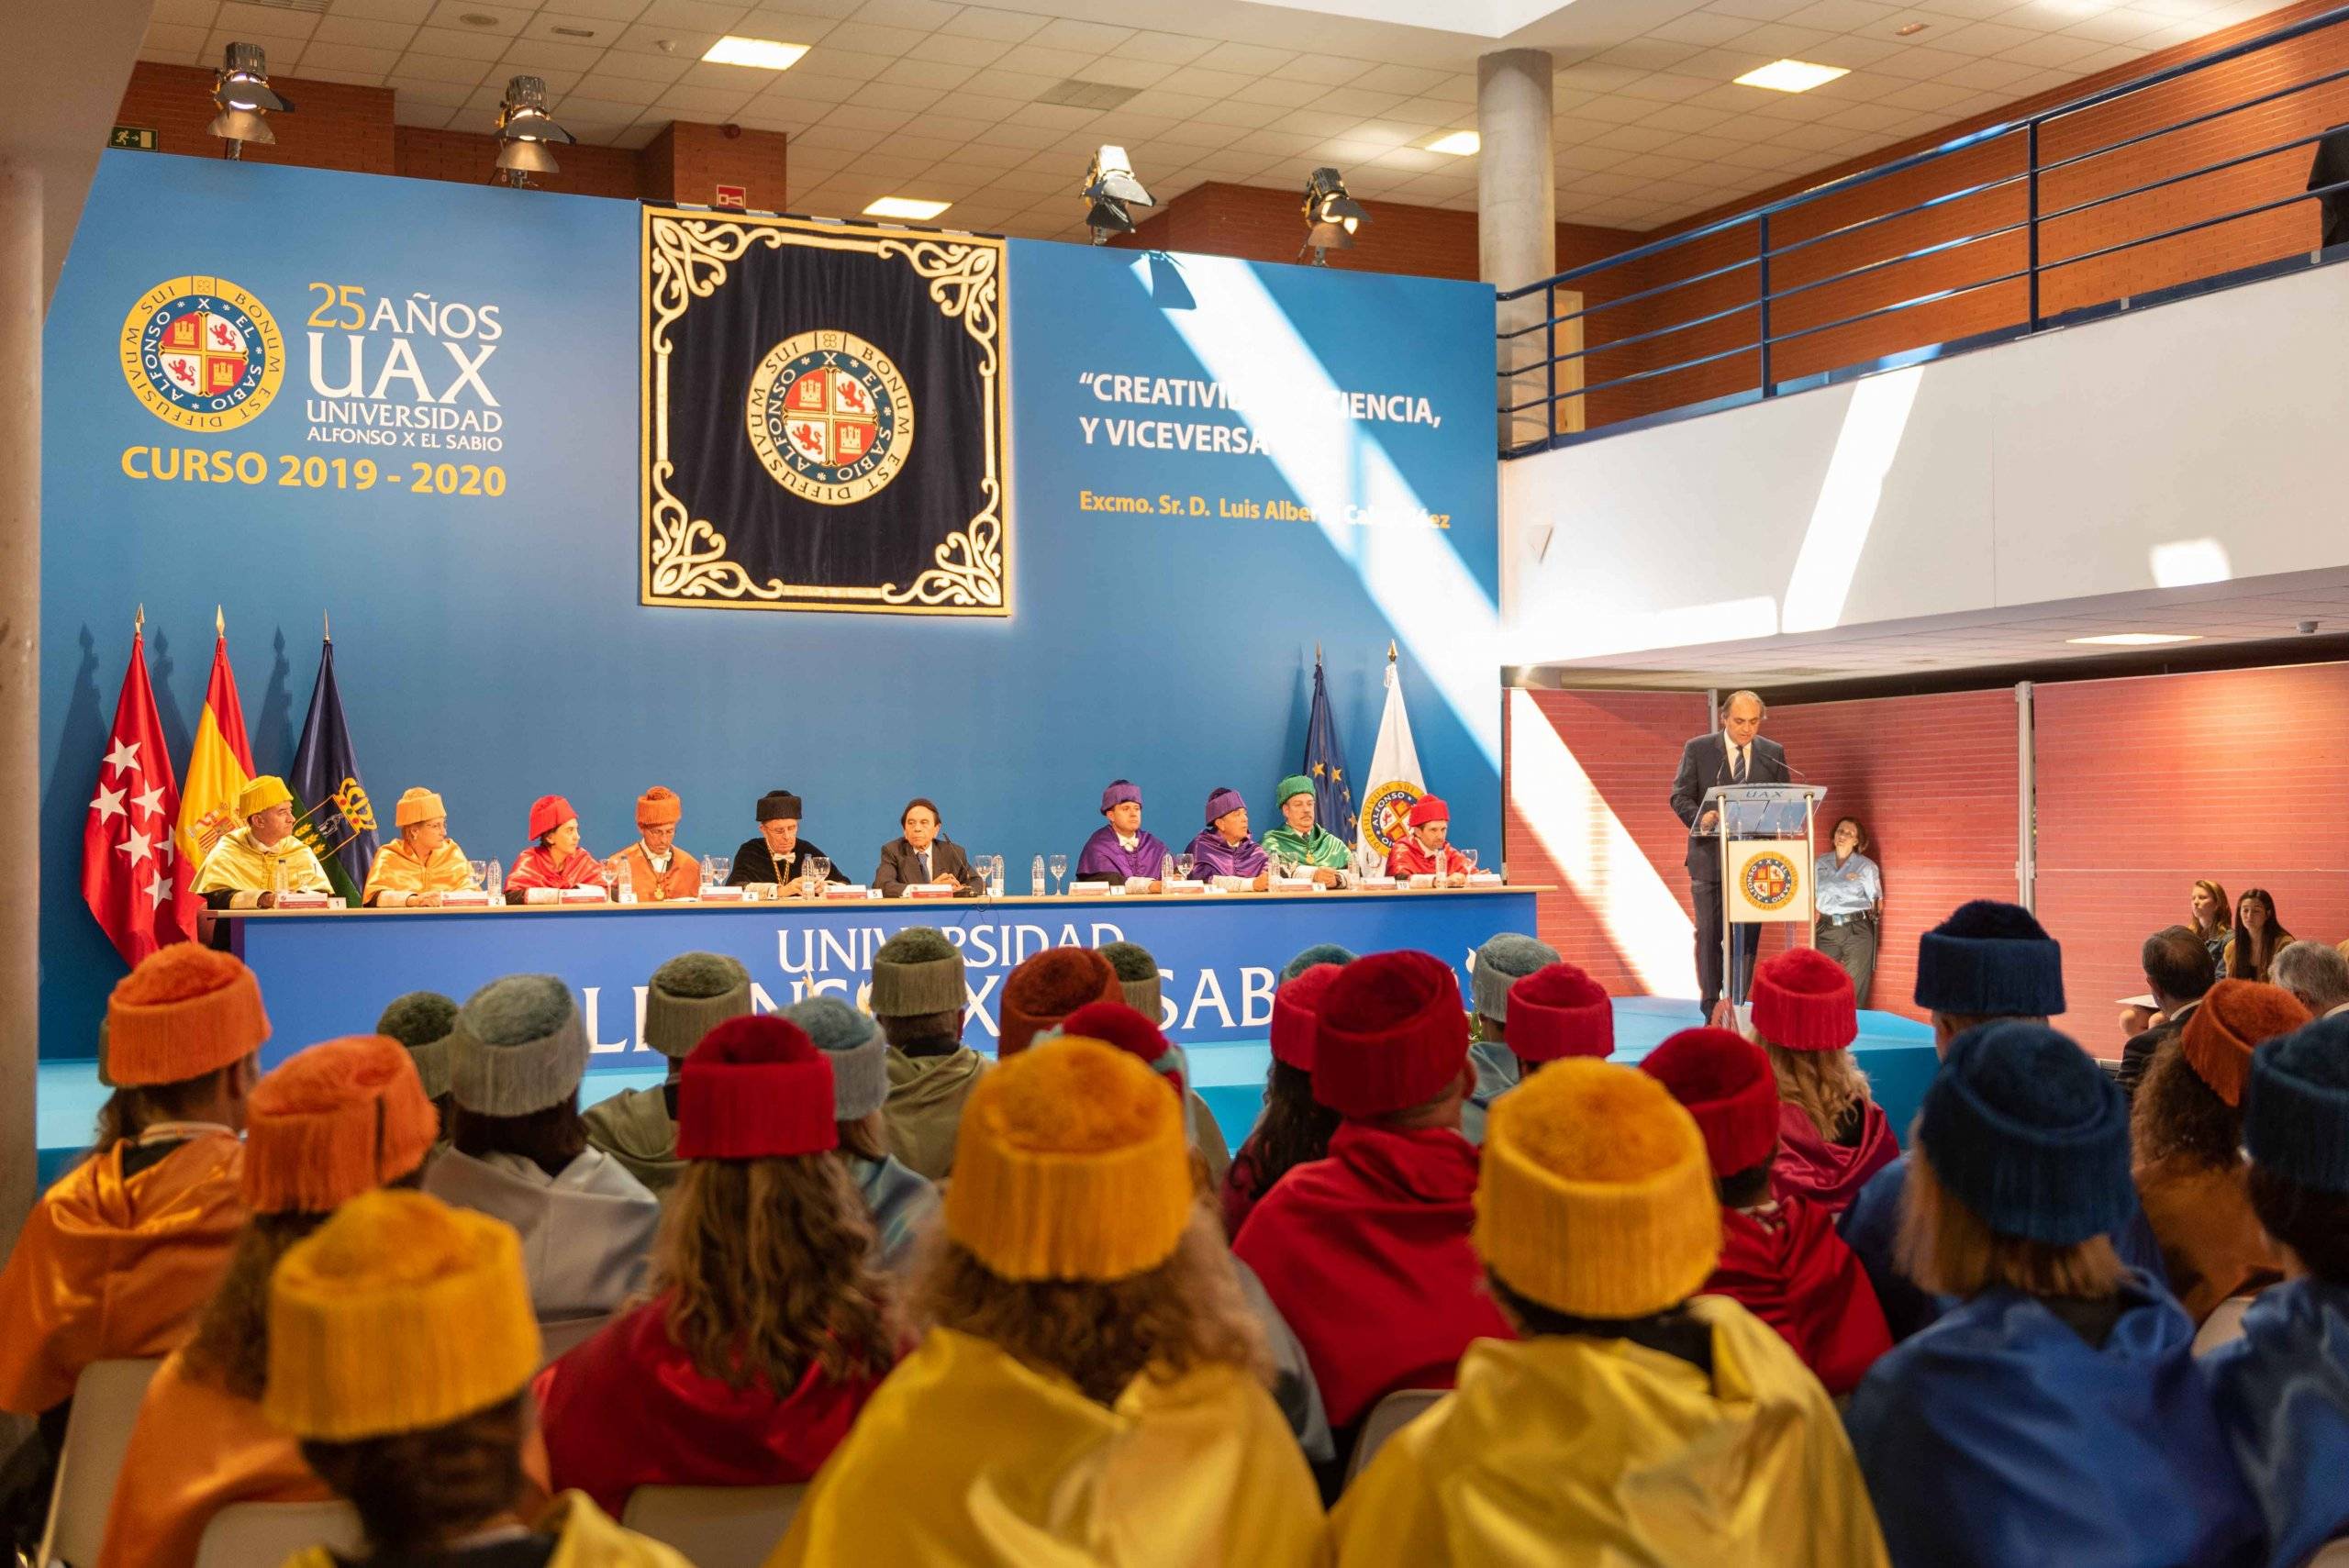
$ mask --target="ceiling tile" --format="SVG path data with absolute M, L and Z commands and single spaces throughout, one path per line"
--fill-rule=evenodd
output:
M 452 58 L 475 59 L 492 62 L 502 56 L 511 42 L 510 37 L 502 33 L 427 26 L 418 29 L 407 47 L 413 50 Z
M 402 55 L 393 73 L 394 77 L 407 77 L 429 82 L 472 86 L 481 82 L 490 70 L 489 62 L 477 60 L 461 60 L 410 51 Z
M 247 33 L 282 39 L 307 39 L 318 23 L 318 16 L 246 3 L 241 0 L 229 0 L 219 6 L 213 24 L 216 28 L 243 36 Z
M 640 23 L 651 26 L 722 34 L 731 28 L 750 8 L 739 0 L 651 0 L 638 17 Z
M 1116 50 L 1136 36 L 1134 29 L 1092 22 L 1069 19 L 1055 19 L 1030 38 L 1028 41 L 1042 46 L 1074 50 L 1089 56 Z

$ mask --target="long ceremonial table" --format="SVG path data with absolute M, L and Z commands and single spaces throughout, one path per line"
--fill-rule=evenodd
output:
M 273 1026 L 265 1064 L 325 1038 L 371 1030 L 384 1005 L 409 990 L 437 990 L 460 1001 L 505 973 L 560 974 L 578 995 L 597 1067 L 653 1067 L 662 1060 L 641 1044 L 644 985 L 667 958 L 696 949 L 734 956 L 750 970 L 763 1011 L 821 992 L 861 1003 L 869 986 L 874 951 L 905 927 L 936 926 L 961 948 L 968 965 L 966 1043 L 991 1051 L 996 1034 L 996 994 L 1012 965 L 1046 947 L 1136 941 L 1150 950 L 1161 968 L 1163 1027 L 1179 1044 L 1264 1038 L 1279 967 L 1309 943 L 1332 941 L 1360 953 L 1410 946 L 1451 961 L 1467 996 L 1469 954 L 1498 930 L 1533 931 L 1537 886 L 1474 889 L 1086 896 L 495 906 L 490 908 L 225 912 L 233 948 L 258 974 Z

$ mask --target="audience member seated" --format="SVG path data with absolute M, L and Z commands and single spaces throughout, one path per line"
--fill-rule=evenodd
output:
M 1265 1389 L 1265 1353 L 1210 1218 L 1197 1203 L 1178 1101 L 1142 1063 L 1106 1044 L 1063 1038 L 1002 1062 L 972 1091 L 941 1240 L 923 1258 L 911 1297 L 928 1335 L 875 1394 L 844 1443 L 812 1485 L 768 1568 L 850 1562 L 1155 1565 L 1228 1563 L 1279 1568 L 1319 1561 L 1321 1518 L 1311 1474 Z
M 1471 964 L 1471 999 L 1474 1015 L 1470 1060 L 1476 1072 L 1476 1084 L 1463 1110 L 1463 1134 L 1473 1143 L 1482 1143 L 1486 1115 L 1493 1100 L 1520 1082 L 1519 1064 L 1508 1043 L 1508 1014 L 1510 988 L 1520 978 L 1560 960 L 1556 950 L 1528 935 L 1504 931 L 1486 940 L 1474 953 Z
M 874 1020 L 833 996 L 814 994 L 780 1015 L 803 1029 L 831 1065 L 835 1096 L 838 1157 L 865 1205 L 876 1240 L 875 1262 L 885 1270 L 901 1274 L 909 1264 L 918 1235 L 927 1228 L 940 1203 L 936 1185 L 892 1155 L 881 1110 L 888 1095 L 887 1046 Z
M 1166 1027 L 1161 986 L 1161 977 L 1154 955 L 1143 946 L 1129 940 L 1119 940 L 1100 945 L 1097 950 L 1118 974 L 1125 1004 L 1163 1028 Z
M 2314 1018 L 2322 1018 L 2349 1012 L 2349 958 L 2337 948 L 2305 940 L 2294 942 L 2278 953 L 2274 967 L 2276 984 L 2291 992 Z
M 506 873 L 504 886 L 511 902 L 519 903 L 527 890 L 602 887 L 603 863 L 582 845 L 578 814 L 565 797 L 551 795 L 539 797 L 530 808 L 527 828 L 532 843 L 517 856 L 510 870 Z
M 1270 1027 L 1271 1057 L 1264 1102 L 1256 1123 L 1232 1161 L 1220 1187 L 1220 1209 L 1227 1235 L 1235 1238 L 1258 1202 L 1291 1168 L 1324 1158 L 1340 1118 L 1313 1096 L 1312 1079 L 1319 1005 L 1341 969 L 1340 962 L 1319 962 L 1283 980 L 1275 993 Z
M 454 1000 L 436 992 L 416 991 L 395 997 L 379 1015 L 374 1032 L 398 1041 L 406 1050 L 427 1095 L 432 1100 L 439 1124 L 438 1144 L 446 1145 L 454 1115 L 449 1040 L 459 1010 Z
M 2217 977 L 2202 941 L 2186 926 L 2171 926 L 2150 935 L 2141 946 L 2141 964 L 2146 984 L 2146 994 L 2152 996 L 2161 1018 L 2125 1042 L 2117 1081 L 2125 1094 L 2133 1096 L 2154 1056 L 2165 1043 L 2177 1038 Z
M 696 951 L 677 955 L 661 965 L 651 975 L 643 1004 L 642 1043 L 667 1060 L 665 1083 L 652 1087 L 625 1090 L 603 1099 L 582 1113 L 583 1130 L 588 1142 L 615 1159 L 656 1198 L 664 1201 L 685 1166 L 677 1151 L 676 1105 L 681 1064 L 710 1028 L 752 1012 L 750 975 L 740 961 L 726 955 Z
M 1494 1107 L 1475 1238 L 1491 1288 L 1522 1337 L 1469 1347 L 1453 1393 L 1391 1438 L 1341 1500 L 1330 1520 L 1339 1568 L 1631 1563 L 1878 1565 L 1887 1560 L 1869 1499 L 1831 1401 L 1783 1340 L 1731 1299 L 1698 1293 L 1717 1263 L 1719 1215 L 1698 1129 L 1656 1083 L 1622 1065 L 1579 1059 L 1553 1065 Z
M 882 1113 L 892 1151 L 909 1168 L 934 1182 L 943 1181 L 952 1170 L 963 1104 L 990 1062 L 961 1041 L 968 999 L 964 961 L 959 949 L 933 927 L 910 927 L 896 933 L 874 951 L 868 1006 L 888 1043 L 886 1064 L 889 1090 Z
M 2258 1518 L 2219 1427 L 2210 1396 L 2191 1358 L 2192 1326 L 2165 1291 L 2122 1262 L 2110 1238 L 2132 1213 L 2127 1105 L 2117 1087 L 2073 1040 L 2038 1023 L 2007 1022 L 1972 1028 L 1954 1040 L 1922 1101 L 1903 1197 L 1901 1251 L 1909 1274 L 1924 1287 L 1959 1299 L 1941 1319 L 1882 1358 L 1852 1399 L 1846 1423 L 1897 1566 L 2034 1563 L 2154 1568 L 2235 1562 L 2258 1534 Z
M 328 1041 L 300 1051 L 260 1080 L 249 1101 L 241 1189 L 250 1215 L 217 1290 L 198 1317 L 188 1342 L 167 1358 L 148 1388 L 124 1454 L 97 1568 L 189 1568 L 213 1515 L 233 1503 L 316 1501 L 329 1496 L 303 1462 L 292 1440 L 263 1418 L 260 1403 L 268 1373 L 268 1290 L 271 1273 L 287 1250 L 315 1230 L 340 1204 L 390 1181 L 413 1182 L 438 1134 L 438 1118 L 405 1051 L 382 1035 Z
M 93 1361 L 161 1357 L 176 1347 L 216 1285 L 247 1216 L 239 1187 L 245 1151 L 239 1136 L 259 1071 L 258 1051 L 271 1032 L 256 979 L 240 961 L 193 943 L 173 943 L 150 955 L 113 988 L 107 1006 L 106 1067 L 115 1091 L 100 1114 L 96 1148 L 43 1195 L 27 1218 L 0 1275 L 0 1410 L 43 1420 L 52 1452 L 79 1373 Z
M 1043 949 L 1018 963 L 1006 976 L 1000 993 L 997 1057 L 1000 1061 L 1026 1050 L 1036 1037 L 1058 1026 L 1071 1013 L 1094 1000 L 1123 1001 L 1124 991 L 1114 967 L 1095 950 L 1073 946 Z
M 1198 1128 L 1214 1124 L 1205 1106 L 1189 1087 L 1186 1054 L 1141 1014 L 1119 1003 L 1097 1001 L 1069 1016 L 1059 1031 L 1042 1039 L 1077 1038 L 1109 1045 L 1146 1063 L 1186 1104 L 1186 1132 L 1190 1142 L 1195 1182 L 1202 1198 L 1213 1194 L 1221 1176 L 1200 1141 Z M 1334 1459 L 1333 1440 L 1305 1351 L 1252 1269 L 1234 1257 L 1230 1261 L 1247 1306 L 1263 1329 L 1273 1367 L 1273 1396 L 1309 1460 L 1325 1462 Z
M 1234 1241 L 1304 1344 L 1343 1453 L 1359 1421 L 1379 1397 L 1397 1388 L 1449 1388 L 1461 1353 L 1472 1340 L 1511 1332 L 1485 1289 L 1470 1238 L 1478 1153 L 1459 1133 L 1460 1108 L 1475 1081 L 1466 1059 L 1466 1018 L 1451 965 L 1427 952 L 1399 951 L 1367 956 L 1341 968 L 1320 995 L 1312 1078 L 1314 1096 L 1341 1117 L 1324 1159 L 1293 1167 L 1257 1204 Z
M 2213 979 L 2223 971 L 2225 949 L 2232 935 L 2232 906 L 2223 886 L 2214 880 L 2203 879 L 2194 882 L 2190 896 L 2189 929 L 2205 945 Z
M 2280 1278 L 2280 1263 L 2251 1208 L 2246 1186 L 2241 1105 L 2254 1046 L 2309 1023 L 2310 1013 L 2277 985 L 2229 979 L 2218 983 L 2188 1019 L 2179 1040 L 2164 1046 L 2144 1076 L 2132 1116 L 2133 1176 L 2144 1213 L 2160 1246 L 2169 1287 L 2198 1327 L 2227 1297 L 2256 1291 Z
M 1103 1000 L 1087 1004 L 1063 1018 L 1058 1028 L 1061 1033 L 1099 1040 L 1138 1057 L 1166 1079 L 1184 1100 L 1186 1136 L 1204 1164 L 1208 1193 L 1219 1189 L 1230 1165 L 1230 1152 L 1210 1107 L 1192 1084 L 1186 1053 L 1168 1040 L 1153 1019 L 1121 1001 Z
M 476 885 L 472 867 L 462 847 L 448 834 L 446 808 L 440 795 L 418 786 L 405 790 L 395 806 L 397 836 L 381 848 L 368 872 L 361 900 L 363 906 L 388 908 L 440 906 L 444 893 L 472 889 Z
M 545 1370 L 534 1386 L 554 1484 L 583 1492 L 614 1517 L 640 1485 L 763 1485 L 805 1483 L 840 1443 L 893 1361 L 894 1337 L 873 1226 L 837 1148 L 835 1054 L 818 1051 L 796 1022 L 773 1016 L 735 1018 L 712 1029 L 685 1061 L 680 1084 L 680 1149 L 687 1162 L 660 1240 L 653 1300 L 628 1312 Z
M 516 1234 L 495 1219 L 451 1208 L 425 1194 L 388 1189 L 356 1196 L 281 1261 L 271 1280 L 266 1418 L 298 1440 L 303 1459 L 332 1493 L 353 1505 L 366 1549 L 350 1557 L 316 1546 L 287 1561 L 296 1568 L 692 1568 L 674 1551 L 619 1528 L 583 1494 L 566 1493 L 532 1529 L 523 1454 L 533 1429 L 525 1394 L 541 1353 Z
M 1773 1186 L 1779 1196 L 1805 1196 L 1832 1216 L 1846 1208 L 1867 1180 L 1898 1156 L 1898 1143 L 1849 1050 L 1858 1032 L 1855 994 L 1850 973 L 1815 948 L 1793 947 L 1765 961 L 1756 967 L 1751 988 L 1753 1038 L 1767 1053 L 1778 1086 L 1780 1153 L 1774 1166 Z
M 1142 800 L 1140 789 L 1130 781 L 1118 778 L 1104 787 L 1099 812 L 1108 820 L 1089 836 L 1080 851 L 1074 873 L 1075 881 L 1122 884 L 1137 878 L 1148 880 L 1152 891 L 1162 891 L 1170 852 L 1164 843 L 1141 828 Z
M 1219 787 L 1210 794 L 1205 808 L 1205 825 L 1186 848 L 1194 860 L 1194 876 L 1232 891 L 1264 891 L 1269 885 L 1269 857 L 1249 831 L 1250 817 L 1241 794 L 1228 787 Z
M 553 1320 L 611 1312 L 641 1283 L 660 1211 L 658 1202 L 616 1159 L 588 1143 L 576 1100 L 588 1053 L 587 1039 L 568 988 L 554 975 L 513 975 L 482 987 L 462 1007 L 452 1040 L 453 1092 L 458 1110 L 451 1143 L 428 1168 L 425 1189 L 449 1203 L 488 1214 L 512 1226 L 520 1237 L 535 1309 L 541 1319 Z
M 2269 968 L 2277 955 L 2296 939 L 2278 920 L 2272 895 L 2263 888 L 2249 888 L 2237 902 L 2235 925 L 2222 955 L 2221 977 L 2259 980 L 2269 980 Z
M 2220 1421 L 2265 1518 L 2266 1562 L 2272 1568 L 2299 1568 L 2326 1541 L 2349 1535 L 2349 1020 L 2337 1015 L 2259 1046 L 2254 1053 L 2245 1095 L 2244 1141 L 2251 1158 L 2248 1195 L 2261 1224 L 2281 1250 L 2287 1281 L 2262 1292 L 2242 1319 L 2242 1337 L 2206 1355 L 2200 1367 L 2214 1389 Z
M 1509 989 L 1506 1042 L 1516 1081 L 1522 1083 L 1550 1062 L 1571 1058 L 1607 1059 L 1615 1047 L 1613 1004 L 1608 994 L 1577 965 L 1555 961 L 1516 981 Z
M 1689 1111 L 1702 1135 L 1721 1213 L 1721 1256 L 1704 1290 L 1732 1298 L 1780 1333 L 1833 1396 L 1847 1395 L 1892 1343 L 1865 1271 L 1835 1231 L 1831 1214 L 1800 1195 L 1773 1196 L 1771 1174 L 1780 1128 L 1779 1087 L 1763 1048 L 1726 1029 L 1701 1028 L 1673 1034 L 1639 1063 Z

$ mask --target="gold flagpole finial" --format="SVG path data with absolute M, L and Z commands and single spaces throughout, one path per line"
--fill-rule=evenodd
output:
M 1391 663 L 1397 660 L 1397 646 L 1394 640 L 1390 639 L 1387 658 Z
M 135 617 L 134 626 L 134 636 L 143 636 L 144 611 L 142 603 L 138 607 Z
M 216 605 L 216 636 L 225 637 L 225 616 L 222 606 Z
M 324 628 L 324 640 L 330 644 L 331 639 L 330 614 L 322 610 L 322 621 Z

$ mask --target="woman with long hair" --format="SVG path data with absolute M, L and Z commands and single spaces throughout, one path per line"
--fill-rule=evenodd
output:
M 1800 1196 L 1833 1215 L 1847 1207 L 1869 1178 L 1898 1156 L 1898 1143 L 1849 1048 L 1857 1036 L 1856 997 L 1850 974 L 1839 964 L 1816 949 L 1797 947 L 1775 955 L 1758 966 L 1753 980 L 1751 1038 L 1765 1049 L 1772 1065 L 1780 1100 L 1780 1155 L 1773 1173 L 1774 1191 L 1781 1197 Z
M 2224 951 L 2232 934 L 2232 906 L 2223 885 L 2210 879 L 2198 879 L 2191 887 L 2188 925 L 2207 946 L 2214 973 L 2222 972 Z
M 2192 1326 L 2165 1288 L 2124 1265 L 2111 1240 L 2132 1211 L 2129 1109 L 2119 1089 L 2076 1042 L 2042 1024 L 2013 1019 L 1977 1026 L 1957 1036 L 1926 1092 L 1911 1141 L 1898 1245 L 1902 1271 L 1925 1290 L 1957 1299 L 1944 1315 L 1878 1361 L 1854 1396 L 1844 1420 L 1897 1568 L 2091 1562 L 2115 1568 L 2241 1562 L 2257 1540 L 2260 1523 L 2191 1355 Z
M 2187 1018 L 2178 1038 L 2157 1050 L 2132 1105 L 2132 1173 L 2148 1222 L 2160 1246 L 2170 1289 L 2198 1325 L 2229 1296 L 2254 1292 L 2281 1277 L 2281 1264 L 2251 1207 L 2243 1148 L 2243 1099 L 2253 1051 L 2260 1042 L 2309 1023 L 2310 1013 L 2290 993 L 2272 984 L 2231 979 L 2219 982 Z
M 2277 919 L 2274 901 L 2268 891 L 2257 887 L 2246 889 L 2236 905 L 2235 928 L 2225 947 L 2221 977 L 2266 982 L 2275 956 L 2296 939 Z
M 1141 1061 L 1100 1041 L 1063 1037 L 1006 1060 L 977 1084 L 967 1105 L 942 1229 L 919 1262 L 912 1298 L 928 1337 L 885 1384 L 808 1492 L 768 1568 L 851 1561 L 1148 1565 L 1246 1562 L 1275 1568 L 1319 1561 L 1321 1517 L 1312 1475 L 1267 1391 L 1264 1340 L 1243 1304 L 1213 1218 L 1196 1199 L 1180 1102 L 1168 1084 Z
M 351 1555 L 315 1546 L 288 1559 L 288 1568 L 340 1568 L 396 1563 L 439 1568 L 691 1568 L 678 1552 L 617 1526 L 584 1494 L 564 1494 L 549 1511 L 531 1507 L 523 1482 L 532 1426 L 527 1388 L 542 1350 L 515 1230 L 492 1218 L 452 1208 L 422 1193 L 382 1189 L 354 1198 L 282 1259 L 271 1281 L 268 1318 L 269 1362 L 262 1410 L 272 1423 L 298 1440 L 303 1460 L 332 1493 L 353 1505 L 365 1545 Z
M 679 1083 L 679 1151 L 688 1162 L 669 1200 L 656 1255 L 655 1295 L 546 1369 L 534 1385 L 553 1479 L 617 1516 L 642 1485 L 761 1485 L 806 1482 L 836 1447 L 894 1360 L 894 1335 L 866 1205 L 840 1157 L 832 1063 L 797 1024 L 774 1015 L 733 1018 L 709 1030 L 685 1062 Z
M 239 1502 L 293 1502 L 326 1496 L 289 1438 L 268 1424 L 260 1410 L 269 1359 L 267 1305 L 271 1275 L 283 1255 L 348 1199 L 389 1181 L 413 1182 L 437 1136 L 438 1116 L 404 1047 L 380 1034 L 328 1041 L 299 1052 L 261 1080 L 249 1101 L 241 1190 L 250 1213 L 222 1277 L 185 1345 L 166 1358 L 145 1394 L 123 1459 L 99 1558 L 98 1568 L 184 1568 L 195 1562 L 206 1527 L 221 1508 Z
M 1270 1025 L 1271 1056 L 1264 1105 L 1258 1121 L 1231 1161 L 1219 1187 L 1219 1208 L 1227 1236 L 1235 1236 L 1258 1200 L 1293 1166 L 1323 1158 L 1340 1118 L 1313 1098 L 1311 1082 L 1319 997 L 1341 971 L 1338 962 L 1315 963 L 1283 983 L 1275 991 Z

